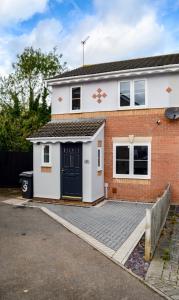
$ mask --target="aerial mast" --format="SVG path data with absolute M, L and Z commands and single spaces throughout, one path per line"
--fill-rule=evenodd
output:
M 85 45 L 87 41 L 90 37 L 91 36 L 88 36 L 83 40 L 81 42 L 83 50 L 83 54 L 82 59 L 83 65 L 84 67 L 84 52 L 85 48 L 84 50 L 85 46 Z

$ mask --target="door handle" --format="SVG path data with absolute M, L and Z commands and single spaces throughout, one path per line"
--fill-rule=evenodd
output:
M 65 169 L 61 168 L 61 172 L 64 172 L 64 170 Z

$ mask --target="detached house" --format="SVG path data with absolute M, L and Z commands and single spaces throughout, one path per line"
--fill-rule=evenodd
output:
M 76 199 L 85 202 L 93 202 L 106 196 L 110 199 L 120 199 L 136 201 L 148 201 L 155 200 L 163 191 L 167 184 L 171 182 L 172 196 L 172 202 L 179 202 L 179 122 L 178 118 L 179 96 L 179 54 L 166 55 L 84 66 L 67 72 L 48 80 L 48 85 L 52 86 L 52 120 L 29 138 L 33 142 L 34 160 L 34 197 L 57 199 Z

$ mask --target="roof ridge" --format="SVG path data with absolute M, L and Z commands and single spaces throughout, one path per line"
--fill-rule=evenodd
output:
M 99 74 L 112 72 L 117 71 L 135 69 L 147 68 L 163 66 L 176 64 L 179 65 L 179 52 L 177 53 L 172 53 L 149 56 L 146 56 L 135 58 L 126 59 L 117 61 L 106 62 L 95 64 L 88 65 L 79 67 L 55 76 L 51 79 L 65 78 L 69 77 L 82 76 L 94 74 Z
M 85 122 L 92 122 L 105 121 L 105 118 L 100 117 L 98 118 L 85 118 L 69 119 L 56 119 L 52 120 L 46 124 L 63 123 L 70 123 Z
M 102 63 L 90 64 L 86 65 L 76 68 L 75 68 L 71 70 L 69 70 L 69 72 L 75 70 L 82 68 L 87 68 L 92 66 L 96 66 L 104 64 L 109 64 L 121 62 L 127 62 L 135 60 L 145 59 L 154 58 L 164 57 L 174 55 L 179 55 L 179 52 L 174 53 L 163 54 L 155 55 L 147 56 L 137 57 L 133 57 L 129 59 L 125 59 L 113 61 L 104 62 Z

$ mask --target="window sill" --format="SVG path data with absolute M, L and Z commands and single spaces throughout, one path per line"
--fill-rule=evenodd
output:
M 41 167 L 44 167 L 49 168 L 47 167 L 51 168 L 53 166 L 50 164 L 41 164 Z
M 141 176 L 143 175 L 133 176 L 118 175 L 115 174 L 114 176 L 113 174 L 113 179 L 129 179 L 133 180 L 131 179 L 138 180 L 136 179 L 141 180 L 147 180 L 151 179 L 151 176 L 147 175 L 145 175 Z
M 124 106 L 120 107 L 119 105 L 118 110 L 135 110 L 136 109 L 137 110 L 150 108 L 146 105 L 143 105 L 139 106 Z
M 102 174 L 102 170 L 98 170 L 97 172 L 97 176 L 101 176 Z
M 70 110 L 70 113 L 82 113 L 82 110 Z

